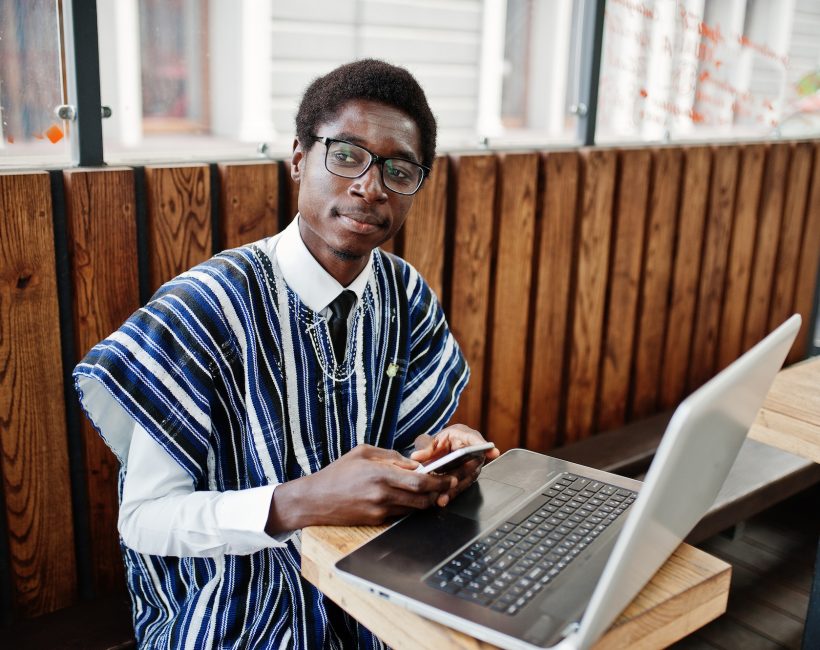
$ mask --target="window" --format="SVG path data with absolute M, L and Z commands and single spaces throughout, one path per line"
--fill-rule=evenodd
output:
M 820 95 L 818 91 L 818 71 L 820 67 L 820 2 L 816 0 L 797 0 L 775 3 L 764 0 L 607 0 L 600 79 L 597 131 L 599 142 L 634 140 L 713 140 L 717 138 L 802 137 L 820 134 Z
M 236 2 L 232 0 L 97 0 L 100 39 L 102 103 L 111 106 L 114 115 L 103 124 L 107 161 L 112 162 L 151 159 L 253 157 L 262 142 L 274 156 L 288 155 L 292 146 L 295 113 L 302 93 L 311 80 L 352 59 L 375 56 L 409 68 L 424 87 L 439 123 L 439 145 L 443 149 L 570 142 L 575 140 L 575 119 L 566 108 L 577 96 L 578 75 L 569 69 L 580 40 L 573 0 L 315 0 L 311 2 Z
M 559 142 L 574 143 L 577 137 L 577 118 L 568 108 L 579 100 L 579 49 L 581 44 L 580 15 L 583 3 L 567 1 L 507 0 L 504 36 L 504 51 L 500 114 L 501 129 L 491 141 L 497 144 L 513 143 L 534 145 Z
M 4 0 L 0 5 L 0 165 L 13 161 L 14 165 L 68 163 L 70 153 L 67 141 L 69 135 L 67 123 L 55 116 L 55 109 L 64 102 L 64 85 L 61 62 L 59 4 L 52 0 Z
M 235 65 L 236 59 L 224 50 L 237 51 L 242 45 L 240 35 L 234 31 L 235 20 L 220 21 L 224 16 L 217 12 L 216 23 L 210 13 L 213 6 L 225 13 L 241 14 L 248 3 L 205 2 L 201 0 L 97 0 L 97 12 L 100 58 L 101 104 L 112 107 L 112 116 L 103 123 L 105 154 L 107 162 L 123 162 L 185 158 L 199 160 L 235 156 L 251 157 L 255 152 L 255 145 L 240 143 L 233 133 L 221 138 L 213 122 L 214 97 L 222 105 L 236 106 L 244 99 L 229 86 L 217 87 L 217 93 L 211 91 L 213 70 L 224 60 L 226 65 Z M 223 46 L 219 52 L 212 47 L 214 39 Z M 219 30 L 213 35 L 210 29 L 212 25 Z
M 109 164 L 189 160 L 250 159 L 264 146 L 274 158 L 290 154 L 298 99 L 311 80 L 346 61 L 373 56 L 407 67 L 423 84 L 439 124 L 439 146 L 442 151 L 479 148 L 531 147 L 578 143 L 577 107 L 583 111 L 580 62 L 586 59 L 593 45 L 583 41 L 582 16 L 594 0 L 312 0 L 306 3 L 269 0 L 96 0 L 101 103 L 112 111 L 103 122 L 104 158 Z M 598 143 L 813 137 L 820 135 L 820 0 L 606 0 L 595 136 Z M 56 118 L 55 108 L 67 102 L 61 35 L 61 0 L 2 0 L 0 8 L 0 166 L 69 164 L 71 122 Z

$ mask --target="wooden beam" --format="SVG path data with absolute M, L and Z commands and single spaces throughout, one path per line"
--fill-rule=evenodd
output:
M 116 330 L 139 306 L 139 293 L 134 176 L 132 169 L 70 169 L 64 172 L 66 199 L 68 246 L 74 294 L 73 308 L 75 343 L 78 361 L 98 342 Z M 117 528 L 119 505 L 117 491 L 119 463 L 87 418 L 82 417 L 81 424 L 85 455 L 85 474 L 89 513 L 93 585 L 97 593 L 122 592 L 125 588 L 124 571 Z
M 77 599 L 77 583 L 70 488 L 55 262 L 54 233 L 49 175 L 45 171 L 21 174 L 0 174 L 0 339 L 0 461 L 15 615 L 31 617 L 65 607 Z

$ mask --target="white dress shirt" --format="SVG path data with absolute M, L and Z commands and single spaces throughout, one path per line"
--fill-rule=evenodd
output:
M 283 545 L 293 533 L 287 532 L 272 538 L 264 532 L 275 485 L 232 491 L 195 491 L 192 477 L 136 422 L 127 452 L 119 454 L 127 463 L 118 523 L 119 531 L 126 546 L 145 554 L 185 557 L 212 557 L 224 554 L 249 554 L 265 548 Z M 330 315 L 329 304 L 345 289 L 352 290 L 360 301 L 369 280 L 373 261 L 372 252 L 365 268 L 348 287 L 344 287 L 323 268 L 305 246 L 298 230 L 299 214 L 281 234 L 258 243 L 278 263 L 285 281 L 305 305 L 326 318 Z

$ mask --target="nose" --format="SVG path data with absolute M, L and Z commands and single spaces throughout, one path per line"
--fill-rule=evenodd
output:
M 384 187 L 381 170 L 379 164 L 372 164 L 365 174 L 355 179 L 350 188 L 350 193 L 365 200 L 368 203 L 374 203 L 383 202 L 388 199 L 387 189 Z

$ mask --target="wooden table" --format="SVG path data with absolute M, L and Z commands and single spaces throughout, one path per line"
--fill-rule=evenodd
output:
M 749 437 L 759 441 L 811 460 L 820 464 L 820 357 L 816 357 L 794 365 L 779 372 L 749 433 Z
M 732 566 L 687 544 L 682 544 L 600 640 L 594 648 L 664 648 L 725 612 Z M 393 648 L 464 648 L 489 648 L 493 646 L 426 619 L 344 582 L 332 569 L 336 561 L 380 532 L 384 528 L 364 527 L 316 527 L 304 529 L 302 539 L 302 575 Z M 750 432 L 749 437 L 820 463 L 820 357 L 793 366 L 779 373 Z M 814 647 L 807 640 L 814 629 L 815 638 L 820 642 L 820 580 L 816 571 L 803 648 Z
M 820 357 L 815 357 L 785 369 L 779 373 L 749 434 L 751 438 L 814 461 L 820 464 Z M 815 564 L 815 568 L 802 644 L 804 650 L 820 648 L 820 543 L 819 539 Z M 817 517 L 817 511 L 806 515 Z
M 594 647 L 601 649 L 663 648 L 692 632 L 725 612 L 732 566 L 688 544 L 682 544 Z M 333 566 L 336 561 L 380 532 L 383 527 L 314 527 L 304 529 L 302 536 L 302 575 L 394 649 L 440 649 L 447 648 L 469 649 L 494 647 L 440 624 L 430 621 L 345 582 L 335 573 Z

